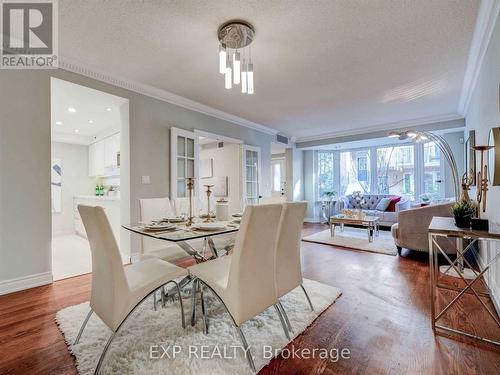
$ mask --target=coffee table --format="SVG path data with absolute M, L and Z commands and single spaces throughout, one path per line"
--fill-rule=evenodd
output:
M 335 227 L 338 225 L 343 233 L 344 229 L 344 224 L 351 225 L 361 226 L 367 228 L 368 236 L 368 241 L 373 243 L 373 237 L 374 231 L 377 238 L 379 234 L 379 225 L 380 219 L 376 216 L 365 216 L 361 218 L 354 216 L 347 216 L 343 214 L 339 214 L 330 217 L 329 224 L 330 222 L 331 237 L 335 237 Z

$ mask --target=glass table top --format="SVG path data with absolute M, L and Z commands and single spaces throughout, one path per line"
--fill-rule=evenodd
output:
M 135 233 L 153 238 L 175 242 L 185 241 L 235 232 L 239 231 L 239 224 L 231 221 L 226 221 L 224 222 L 213 222 L 215 223 L 219 223 L 224 226 L 224 229 L 212 230 L 205 230 L 195 229 L 191 227 L 186 227 L 184 223 L 179 224 L 175 224 L 175 229 L 156 231 L 146 229 L 143 223 L 135 223 L 123 225 L 121 226 L 125 229 Z M 202 223 L 201 221 L 197 221 L 194 225 Z

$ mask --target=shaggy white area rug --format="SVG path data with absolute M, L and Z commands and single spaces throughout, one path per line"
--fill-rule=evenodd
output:
M 330 229 L 315 233 L 315 234 L 307 236 L 302 239 L 305 241 L 348 248 L 391 255 L 397 255 L 397 249 L 391 234 L 389 231 L 380 231 L 378 237 L 374 235 L 373 242 L 369 242 L 368 239 L 367 229 L 359 228 L 345 227 L 344 232 L 341 232 L 339 227 L 335 230 L 335 237 L 331 237 Z
M 252 373 L 244 356 L 239 337 L 227 313 L 210 291 L 206 291 L 205 296 L 210 334 L 204 335 L 199 300 L 197 304 L 197 323 L 193 328 L 190 324 L 190 298 L 183 299 L 186 316 L 186 331 L 181 328 L 179 302 L 168 302 L 166 307 L 153 311 L 151 297 L 140 306 L 123 326 L 113 342 L 104 362 L 102 373 L 111 374 L 245 374 Z M 76 356 L 77 368 L 80 374 L 92 374 L 101 352 L 111 332 L 97 316 L 93 314 L 78 344 L 72 345 L 80 326 L 89 310 L 88 302 L 60 310 L 55 317 L 71 352 Z M 314 305 L 315 312 L 311 311 L 304 294 L 299 287 L 282 298 L 282 304 L 287 312 L 294 331 L 293 337 L 298 336 L 329 306 L 341 295 L 341 291 L 337 288 L 304 278 L 304 285 Z M 257 371 L 265 366 L 273 358 L 269 354 L 271 348 L 278 354 L 288 343 L 279 319 L 274 308 L 270 308 L 255 318 L 244 323 L 242 327 L 252 352 Z M 203 358 L 209 356 L 215 352 L 214 358 Z M 179 352 L 173 358 L 173 351 Z

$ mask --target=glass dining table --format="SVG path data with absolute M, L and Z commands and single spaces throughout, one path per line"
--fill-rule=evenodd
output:
M 193 226 L 188 227 L 184 224 L 176 224 L 174 229 L 158 231 L 152 231 L 147 229 L 143 223 L 138 223 L 122 225 L 123 228 L 133 233 L 147 237 L 165 241 L 176 244 L 198 263 L 204 262 L 219 257 L 219 251 L 214 244 L 213 237 L 237 232 L 239 229 L 239 224 L 231 221 L 226 222 L 219 222 L 223 228 L 215 230 L 203 230 L 194 228 L 198 222 L 195 222 Z M 175 300 L 175 290 L 165 291 L 162 287 L 161 291 L 162 301 L 162 306 L 165 307 L 166 300 L 170 299 Z M 188 274 L 178 283 L 181 290 L 192 281 L 192 277 Z M 204 238 L 204 243 L 201 249 L 194 248 L 188 241 Z M 191 324 L 194 325 L 195 319 L 194 293 L 190 293 L 193 299 L 191 315 Z
M 239 230 L 239 224 L 231 221 L 220 222 L 222 229 L 208 230 L 196 228 L 196 223 L 192 226 L 188 227 L 184 224 L 176 224 L 175 228 L 166 230 L 158 231 L 148 230 L 144 224 L 139 223 L 122 225 L 123 228 L 131 232 L 144 236 L 177 244 L 182 249 L 198 263 L 213 259 L 218 257 L 218 250 L 214 244 L 213 237 L 236 232 Z M 193 247 L 187 242 L 195 239 L 204 239 L 210 252 L 208 256 L 204 250 L 205 246 L 200 250 Z

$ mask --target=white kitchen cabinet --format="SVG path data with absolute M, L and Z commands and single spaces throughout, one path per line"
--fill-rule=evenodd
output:
M 117 156 L 120 150 L 120 132 L 115 134 L 103 140 L 104 144 L 104 167 L 107 168 L 111 167 L 112 168 L 118 168 L 117 162 L 118 158 Z
M 119 175 L 118 156 L 117 156 L 120 151 L 120 132 L 93 143 L 88 147 L 89 167 L 89 177 L 102 176 L 115 176 Z

